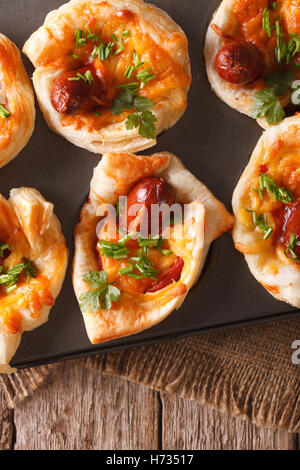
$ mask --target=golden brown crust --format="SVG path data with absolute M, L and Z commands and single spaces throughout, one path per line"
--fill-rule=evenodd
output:
M 171 237 L 172 251 L 184 259 L 184 266 L 180 280 L 155 293 L 133 295 L 123 291 L 118 302 L 108 311 L 99 309 L 96 314 L 89 311 L 83 314 L 88 336 L 93 344 L 136 333 L 152 326 L 161 321 L 175 309 L 180 306 L 190 289 L 197 281 L 201 272 L 210 244 L 214 238 L 232 227 L 233 219 L 220 202 L 216 200 L 207 188 L 188 172 L 177 157 L 167 152 L 146 156 L 105 154 L 95 171 L 91 184 L 90 200 L 83 208 L 79 222 L 75 229 L 75 252 L 73 264 L 73 284 L 77 298 L 88 289 L 83 279 L 84 274 L 91 270 L 99 271 L 99 265 L 96 256 L 95 247 L 97 242 L 96 228 L 101 217 L 96 215 L 99 204 L 116 204 L 119 197 L 127 194 L 136 182 L 145 176 L 161 176 L 172 185 L 176 193 L 177 202 L 185 204 L 185 217 L 183 241 L 175 240 Z
M 33 92 L 31 84 L 26 72 L 18 48 L 6 37 L 0 33 L 0 103 L 10 112 L 10 116 L 6 119 L 0 118 L 0 168 L 16 157 L 19 152 L 25 147 L 34 129 L 35 109 Z
M 126 28 L 131 30 L 131 36 L 125 39 L 125 52 L 104 62 L 118 84 L 126 82 L 124 72 L 131 62 L 133 50 L 138 49 L 141 60 L 151 67 L 157 78 L 147 84 L 142 94 L 152 100 L 155 104 L 153 111 L 157 119 L 156 127 L 157 134 L 174 125 L 184 112 L 187 104 L 187 96 L 191 79 L 187 40 L 181 28 L 163 11 L 140 0 L 73 0 L 47 15 L 44 24 L 26 42 L 23 50 L 37 68 L 32 78 L 42 111 L 49 126 L 74 144 L 96 153 L 115 152 L 135 152 L 155 145 L 156 139 L 148 139 L 140 136 L 137 129 L 127 130 L 125 124 L 129 112 L 123 112 L 121 116 L 112 117 L 108 110 L 103 110 L 100 117 L 92 113 L 80 113 L 75 116 L 67 116 L 56 112 L 50 101 L 50 91 L 54 81 L 63 71 L 75 69 L 70 54 L 74 48 L 74 33 L 77 28 L 86 29 L 90 24 L 94 31 L 105 31 L 108 38 L 113 33 L 119 34 Z
M 298 264 L 292 262 L 284 253 L 284 249 L 280 244 L 276 244 L 273 238 L 277 234 L 274 232 L 268 239 L 264 241 L 262 230 L 254 229 L 250 214 L 245 212 L 245 207 L 267 215 L 269 225 L 276 228 L 276 220 L 273 220 L 272 209 L 280 203 L 274 202 L 272 197 L 264 197 L 263 202 L 251 189 L 257 186 L 262 164 L 268 168 L 268 175 L 272 177 L 277 184 L 290 190 L 295 198 L 300 197 L 300 190 L 297 178 L 299 171 L 300 125 L 300 119 L 298 115 L 284 120 L 281 124 L 266 131 L 260 139 L 253 153 L 249 163 L 240 179 L 233 195 L 233 207 L 236 218 L 236 222 L 233 232 L 233 237 L 236 249 L 243 253 L 250 270 L 259 283 L 265 287 L 276 299 L 284 301 L 300 308 L 300 272 Z
M 37 190 L 29 188 L 21 188 L 12 190 L 8 201 L 0 194 L 0 242 L 9 244 L 11 248 L 11 254 L 2 262 L 5 269 L 20 263 L 25 259 L 32 261 L 37 269 L 37 277 L 32 277 L 28 283 L 21 282 L 16 289 L 9 294 L 1 286 L 0 299 L 0 372 L 12 372 L 9 363 L 17 348 L 20 341 L 22 332 L 31 330 L 46 322 L 51 308 L 61 289 L 67 267 L 68 253 L 64 237 L 61 232 L 60 224 L 53 212 L 53 205 L 45 200 Z

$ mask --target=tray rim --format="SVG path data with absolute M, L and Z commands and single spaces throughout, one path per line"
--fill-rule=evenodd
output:
M 296 310 L 277 314 L 260 317 L 256 319 L 247 320 L 240 322 L 235 322 L 223 324 L 216 326 L 193 330 L 188 330 L 181 333 L 174 333 L 167 335 L 156 336 L 155 338 L 136 340 L 134 335 L 128 336 L 128 338 L 133 338 L 133 340 L 125 344 L 113 345 L 114 341 L 103 343 L 99 343 L 99 349 L 96 347 L 92 349 L 85 349 L 68 353 L 69 354 L 60 354 L 49 356 L 49 361 L 44 359 L 24 362 L 20 361 L 17 362 L 11 361 L 11 366 L 16 368 L 18 370 L 34 367 L 58 364 L 65 361 L 66 361 L 96 356 L 106 353 L 115 352 L 136 348 L 135 347 L 152 345 L 180 339 L 197 337 L 205 334 L 230 330 L 234 330 L 245 327 L 266 324 L 282 320 L 292 319 L 300 318 L 300 310 Z

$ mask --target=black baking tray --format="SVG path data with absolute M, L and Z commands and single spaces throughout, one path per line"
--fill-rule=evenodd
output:
M 203 274 L 198 284 L 189 294 L 182 307 L 158 325 L 139 334 L 96 346 L 91 345 L 86 334 L 82 317 L 73 290 L 71 279 L 71 265 L 73 245 L 73 228 L 78 219 L 80 208 L 88 193 L 93 170 L 101 157 L 76 147 L 48 129 L 37 104 L 37 117 L 34 133 L 27 146 L 16 159 L 1 169 L 1 193 L 7 197 L 11 188 L 23 186 L 35 187 L 50 201 L 55 204 L 55 211 L 61 222 L 71 255 L 69 268 L 61 294 L 51 312 L 48 323 L 33 331 L 24 334 L 20 346 L 12 364 L 19 368 L 41 364 L 183 336 L 194 335 L 209 331 L 293 316 L 299 312 L 272 298 L 257 282 L 250 273 L 242 255 L 235 251 L 230 234 L 224 236 L 212 245 Z M 186 113 L 172 129 L 159 136 L 157 145 L 146 152 L 150 153 L 165 150 L 173 152 L 180 157 L 191 172 L 208 186 L 221 201 L 231 210 L 231 199 L 234 188 L 262 132 L 255 121 L 231 109 L 217 98 L 210 89 L 206 76 L 203 54 L 204 39 L 208 23 L 219 2 L 202 0 L 152 0 L 154 4 L 166 11 L 183 29 L 188 37 L 193 79 Z M 42 24 L 47 13 L 64 3 L 60 0 L 1 0 L 0 30 L 21 48 L 28 36 Z M 28 71 L 32 76 L 33 68 L 27 58 L 23 57 Z

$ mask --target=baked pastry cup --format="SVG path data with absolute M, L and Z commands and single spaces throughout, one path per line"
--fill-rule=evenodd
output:
M 300 182 L 299 178 L 300 166 L 299 156 L 300 146 L 300 119 L 298 115 L 287 119 L 280 124 L 266 131 L 260 139 L 246 168 L 234 192 L 233 199 L 233 207 L 236 218 L 236 222 L 233 232 L 233 238 L 237 249 L 244 254 L 250 270 L 259 283 L 269 291 L 276 299 L 284 301 L 296 307 L 300 308 L 300 258 L 299 254 L 300 218 Z
M 208 78 L 213 90 L 220 99 L 236 110 L 254 118 L 265 129 L 283 120 L 285 116 L 284 108 L 290 103 L 292 88 L 294 81 L 300 78 L 299 70 L 295 68 L 299 58 L 297 40 L 300 31 L 298 22 L 300 3 L 283 0 L 279 2 L 270 2 L 266 0 L 223 0 L 213 17 L 207 32 L 204 51 Z
M 0 373 L 11 373 L 15 371 L 9 364 L 19 345 L 23 331 L 33 330 L 47 321 L 50 310 L 60 292 L 65 275 L 68 258 L 68 252 L 58 219 L 53 212 L 53 205 L 45 200 L 37 190 L 29 188 L 11 189 L 9 201 L 0 194 L 0 247 L 1 263 L 0 286 Z
M 21 150 L 25 147 L 34 129 L 35 113 L 34 99 L 32 86 L 25 70 L 19 51 L 13 42 L 0 33 L 0 167 L 2 167 L 18 155 Z
M 47 15 L 44 25 L 34 32 L 25 44 L 23 50 L 35 66 L 33 81 L 38 99 L 48 125 L 56 132 L 71 142 L 92 152 L 124 151 L 135 152 L 155 145 L 157 135 L 175 124 L 185 111 L 191 78 L 187 39 L 180 27 L 163 11 L 140 0 L 73 0 Z
M 188 293 L 200 276 L 211 242 L 233 226 L 233 218 L 211 192 L 187 170 L 176 156 L 166 151 L 149 156 L 141 156 L 123 153 L 106 153 L 96 168 L 91 183 L 89 199 L 82 209 L 79 222 L 75 229 L 75 252 L 73 264 L 73 282 L 75 293 L 81 307 L 88 336 L 92 343 L 98 343 L 138 333 L 160 322 L 181 305 Z M 151 235 L 141 229 L 142 223 L 148 220 L 150 202 L 155 207 L 176 208 L 173 222 L 167 224 L 150 221 Z M 117 204 L 120 220 L 111 217 Z M 131 210 L 134 206 L 136 213 L 132 218 Z M 127 214 L 129 222 L 125 222 Z

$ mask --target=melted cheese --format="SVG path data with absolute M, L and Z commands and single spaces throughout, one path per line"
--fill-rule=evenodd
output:
M 13 334 L 23 332 L 22 323 L 22 316 L 21 311 L 27 310 L 32 318 L 38 318 L 40 310 L 43 305 L 54 306 L 54 300 L 48 288 L 49 283 L 47 279 L 41 276 L 35 278 L 31 278 L 29 283 L 24 282 L 20 284 L 17 289 L 10 294 L 6 295 L 3 287 L 0 296 L 0 324 L 6 332 Z
M 152 100 L 155 104 L 168 97 L 172 91 L 180 88 L 184 89 L 190 85 L 191 78 L 179 63 L 174 61 L 169 53 L 161 47 L 145 32 L 140 29 L 138 15 L 125 10 L 110 15 L 106 21 L 101 31 L 93 30 L 95 18 L 91 17 L 86 26 L 92 28 L 93 33 L 101 33 L 101 38 L 107 45 L 111 40 L 111 34 L 121 37 L 121 33 L 126 30 L 130 31 L 130 37 L 122 37 L 125 48 L 123 52 L 117 55 L 111 54 L 109 58 L 103 62 L 112 79 L 112 86 L 114 90 L 116 85 L 136 81 L 136 73 L 149 67 L 156 78 L 148 82 L 146 87 L 139 94 Z M 128 113 L 127 110 L 119 116 L 112 115 L 109 110 L 103 109 L 100 117 L 94 113 L 77 114 L 72 116 L 64 115 L 62 121 L 62 126 L 74 125 L 78 131 L 83 125 L 92 130 L 105 127 L 123 121 Z M 75 48 L 74 35 L 70 33 L 69 51 L 67 55 L 61 58 L 58 65 L 57 60 L 46 62 L 42 65 L 55 65 L 65 70 L 77 69 L 79 63 L 86 62 L 95 44 L 90 41 L 83 47 Z M 129 80 L 124 75 L 128 67 L 132 63 L 134 51 L 138 54 L 143 65 L 133 73 Z M 179 45 L 183 40 L 182 34 L 173 34 L 174 49 L 177 41 Z M 71 58 L 70 53 L 74 53 L 79 56 L 79 60 Z M 97 7 L 106 8 L 105 1 Z M 183 104 L 186 105 L 186 96 L 182 95 Z

